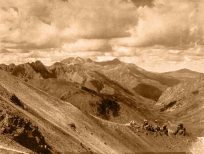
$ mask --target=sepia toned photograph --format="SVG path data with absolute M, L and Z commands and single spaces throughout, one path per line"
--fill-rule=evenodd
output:
M 0 0 L 0 154 L 204 154 L 204 0 Z

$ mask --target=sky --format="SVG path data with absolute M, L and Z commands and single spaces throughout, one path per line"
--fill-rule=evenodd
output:
M 147 70 L 158 72 L 163 72 L 186 68 L 204 73 L 204 0 L 173 0 L 169 1 L 165 0 L 17 0 L 0 0 L 0 63 L 16 63 L 16 64 L 40 60 L 48 65 L 66 58 L 80 56 L 78 57 L 90 58 L 97 61 L 112 60 L 110 59 L 117 58 L 124 62 L 133 63 Z

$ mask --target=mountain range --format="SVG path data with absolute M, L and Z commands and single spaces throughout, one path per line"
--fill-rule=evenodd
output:
M 16 65 L 14 64 L 7 65 L 3 64 L 0 65 L 0 93 L 1 129 L 5 124 L 10 125 L 16 117 L 23 123 L 20 130 L 19 125 L 12 124 L 12 129 L 1 134 L 3 139 L 1 144 L 8 148 L 3 150 L 12 151 L 20 151 L 26 153 L 95 153 L 123 153 L 146 152 L 189 152 L 192 144 L 198 136 L 202 136 L 204 132 L 203 126 L 203 84 L 202 73 L 195 72 L 190 70 L 184 69 L 172 72 L 162 73 L 149 72 L 133 64 L 125 63 L 117 59 L 101 62 L 96 62 L 90 59 L 83 59 L 79 57 L 65 59 L 50 66 L 46 66 L 40 61 Z M 190 135 L 183 138 L 179 138 L 160 136 L 155 142 L 155 136 L 132 132 L 125 124 L 133 120 L 140 126 L 145 118 L 152 122 L 156 119 L 162 124 L 167 123 L 170 129 L 174 129 L 179 122 L 183 122 L 188 130 Z M 37 131 L 38 140 L 29 135 L 30 130 Z M 26 130 L 23 139 L 18 135 L 21 129 Z M 25 143 L 25 141 L 33 142 L 32 146 Z M 9 140 L 13 140 L 13 144 L 9 145 Z M 25 125 L 30 122 L 30 128 Z

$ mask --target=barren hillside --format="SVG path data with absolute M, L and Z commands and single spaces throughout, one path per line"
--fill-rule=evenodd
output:
M 39 153 L 64 153 L 68 152 L 75 153 L 87 152 L 102 153 L 122 153 L 147 152 L 163 152 L 167 151 L 176 152 L 189 152 L 192 145 L 203 130 L 199 122 L 202 118 L 201 103 L 192 104 L 187 97 L 190 92 L 194 98 L 201 101 L 202 91 L 202 81 L 198 82 L 191 91 L 188 87 L 188 83 L 175 85 L 179 82 L 176 79 L 155 73 L 148 72 L 133 65 L 123 63 L 117 60 L 105 63 L 97 63 L 90 60 L 76 59 L 69 59 L 48 67 L 39 62 L 26 64 L 32 67 L 32 74 L 39 74 L 39 78 L 25 76 L 25 71 L 20 71 L 20 75 L 13 74 L 13 70 L 1 68 L 6 71 L 0 71 L 0 92 L 1 112 L 2 118 L 1 123 L 2 135 L 15 143 L 9 147 L 15 149 L 25 152 L 33 151 Z M 170 131 L 175 131 L 176 125 L 180 121 L 185 122 L 188 132 L 188 136 L 157 136 L 152 132 L 146 132 L 140 127 L 144 119 L 148 119 L 154 126 L 154 120 L 157 119 L 160 125 L 167 124 Z M 174 110 L 173 106 L 167 104 L 174 99 L 186 98 L 189 100 L 182 103 L 178 102 L 178 106 Z M 128 123 L 133 119 L 137 124 L 136 132 Z M 180 89 L 185 86 L 185 97 Z M 189 116 L 194 117 L 192 121 L 188 121 Z M 188 127 L 193 123 L 195 127 Z M 47 72 L 43 76 L 43 72 Z M 176 91 L 175 95 L 172 91 Z M 114 77 L 119 75 L 119 78 Z M 194 86 L 190 85 L 191 89 Z M 190 111 L 189 109 L 195 107 Z M 171 88 L 170 86 L 176 85 Z M 28 142 L 33 144 L 27 144 Z
M 16 116 L 30 122 L 30 127 L 38 126 L 40 134 L 44 139 L 44 144 L 48 146 L 47 153 L 64 152 L 83 152 L 90 151 L 98 153 L 119 153 L 140 151 L 144 151 L 148 149 L 148 151 L 162 151 L 171 150 L 171 145 L 174 139 L 170 136 L 166 142 L 166 137 L 158 137 L 158 143 L 152 145 L 151 143 L 155 138 L 153 135 L 147 136 L 143 133 L 134 133 L 127 127 L 121 123 L 110 123 L 99 119 L 84 113 L 69 103 L 60 100 L 47 94 L 40 90 L 35 88 L 30 85 L 15 78 L 6 73 L 1 71 L 0 80 L 1 88 L 1 100 L 2 112 L 6 112 L 10 117 Z M 8 137 L 28 148 L 35 151 L 36 147 L 34 149 L 23 142 L 15 139 L 15 133 L 18 133 L 17 128 L 13 128 L 11 132 L 3 133 Z M 176 149 L 183 151 L 184 147 L 179 146 L 185 142 L 185 150 L 190 143 L 185 140 L 175 139 L 180 144 Z M 16 95 L 18 101 L 12 101 L 10 96 Z M 165 146 L 162 148 L 158 148 L 161 142 L 165 141 Z M 23 141 L 31 139 L 31 136 L 25 136 Z M 38 150 L 46 150 L 40 148 Z M 40 145 L 36 144 L 37 148 Z M 72 126 L 73 123 L 75 127 Z M 21 126 L 14 126 L 17 127 Z
M 171 119 L 178 122 L 183 122 L 187 125 L 190 130 L 190 132 L 195 133 L 196 136 L 203 136 L 204 134 L 203 126 L 204 112 L 203 108 L 204 106 L 203 95 L 204 97 L 204 80 L 202 79 L 198 79 L 196 80 L 182 83 L 177 85 L 173 87 L 168 88 L 162 95 L 158 101 L 156 105 L 165 116 L 170 116 L 170 120 Z

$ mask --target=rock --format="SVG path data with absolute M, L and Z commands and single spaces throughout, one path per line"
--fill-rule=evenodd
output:
M 28 120 L 18 116 L 19 115 L 12 115 L 6 112 L 4 115 L 1 115 L 0 128 L 0 134 L 8 135 L 12 137 L 13 139 L 14 140 L 24 146 L 36 152 L 37 153 L 50 153 L 48 147 L 49 147 L 45 141 L 44 137 L 39 130 L 37 126 L 35 126 Z M 76 129 L 76 126 L 73 124 L 70 126 L 74 129 Z
M 25 129 L 23 128 L 19 128 L 17 129 L 16 130 L 16 136 L 19 136 L 25 132 Z
M 75 132 L 76 128 L 76 125 L 74 123 L 70 123 L 69 125 Z
M 36 136 L 35 139 L 38 145 L 39 143 L 40 145 L 40 138 Z
M 3 126 L 0 130 L 0 134 L 3 134 L 5 132 L 5 128 Z

